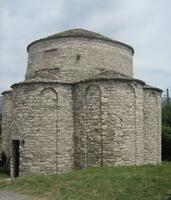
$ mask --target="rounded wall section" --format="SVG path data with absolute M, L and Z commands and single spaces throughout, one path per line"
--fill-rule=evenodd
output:
M 75 115 L 74 120 L 75 130 L 74 134 L 75 144 L 75 164 L 76 168 L 81 168 L 89 166 L 118 165 L 141 164 L 143 163 L 143 95 L 143 87 L 142 83 L 134 81 L 112 80 L 106 81 L 100 80 L 98 81 L 93 81 L 77 84 L 74 89 L 74 107 Z
M 149 89 L 144 88 L 144 162 L 148 164 L 149 163 L 156 164 L 161 162 L 161 99 L 160 101 L 161 97 L 160 98 L 161 93 L 162 92 L 154 89 Z
M 71 82 L 80 80 L 98 73 L 104 70 L 111 70 L 119 72 L 128 76 L 132 77 L 133 73 L 132 58 L 132 49 L 123 44 L 107 41 L 96 39 L 80 38 L 82 37 L 76 38 L 69 37 L 67 38 L 56 38 L 45 40 L 41 40 L 32 44 L 29 46 L 28 57 L 28 64 L 26 76 L 26 79 L 37 77 L 62 80 Z
M 41 82 L 42 83 L 22 83 L 14 85 L 13 88 L 14 98 L 13 121 L 17 127 L 18 131 L 17 135 L 12 135 L 10 139 L 16 139 L 20 141 L 20 175 L 26 174 L 37 173 L 55 173 L 59 171 L 70 171 L 73 167 L 73 130 L 72 107 L 72 94 L 70 86 L 58 84 L 45 83 Z

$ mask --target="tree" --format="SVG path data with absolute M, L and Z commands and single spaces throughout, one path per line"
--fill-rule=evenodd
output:
M 2 113 L 0 113 L 0 152 L 1 150 L 1 137 L 2 125 Z
M 2 113 L 0 113 L 0 134 L 1 136 L 2 126 Z
M 171 160 L 171 103 L 168 102 L 166 103 L 162 106 L 162 159 L 165 160 Z

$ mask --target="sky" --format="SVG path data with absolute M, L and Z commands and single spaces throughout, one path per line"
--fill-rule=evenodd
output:
M 90 0 L 4 0 L 0 0 L 0 92 L 10 89 L 10 85 L 14 83 L 23 81 L 26 72 L 27 62 L 27 53 L 26 49 L 27 45 L 33 41 L 61 31 L 76 28 L 82 28 L 97 32 L 130 45 L 134 48 L 135 52 L 133 59 L 134 59 L 134 77 L 143 80 L 148 84 L 162 89 L 171 88 L 171 4 L 170 0 Z

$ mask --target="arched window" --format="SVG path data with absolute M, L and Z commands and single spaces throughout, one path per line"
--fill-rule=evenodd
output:
M 58 146 L 57 125 L 58 112 L 57 108 L 58 102 L 58 96 L 55 90 L 54 90 L 50 88 L 46 88 L 41 92 L 40 97 L 40 127 L 39 136 L 40 154 L 40 160 L 43 172 L 44 171 L 57 171 L 57 166 L 58 158 L 57 160 Z
M 90 166 L 95 166 L 102 165 L 103 163 L 102 159 L 103 155 L 102 141 L 101 119 L 101 93 L 100 88 L 96 85 L 92 85 L 88 87 L 86 91 L 86 126 L 87 126 L 86 130 L 86 134 L 87 154 L 87 165 Z

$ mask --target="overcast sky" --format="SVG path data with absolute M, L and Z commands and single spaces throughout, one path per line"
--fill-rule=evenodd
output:
M 0 92 L 9 89 L 11 84 L 22 81 L 26 72 L 27 58 L 26 46 L 32 41 L 55 33 L 74 28 L 82 28 L 98 32 L 119 41 L 124 42 L 130 45 L 135 49 L 134 60 L 134 77 L 144 80 L 148 84 L 158 87 L 162 89 L 171 88 L 171 0 L 106 0 L 0 0 Z

